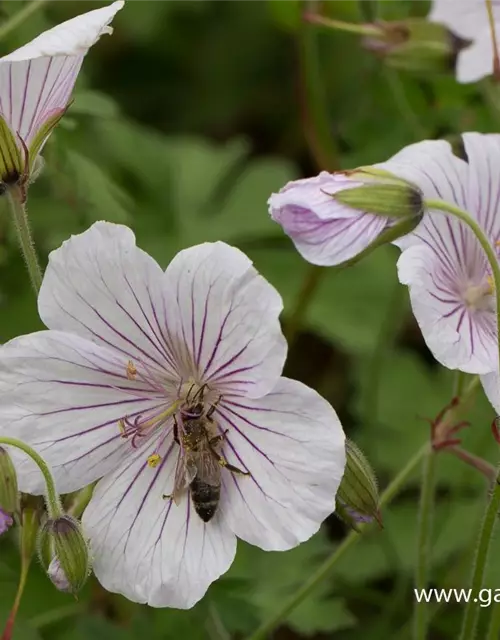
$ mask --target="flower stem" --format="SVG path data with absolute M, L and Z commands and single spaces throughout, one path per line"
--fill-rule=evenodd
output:
M 5 627 L 0 640 L 11 640 L 13 634 L 15 621 L 27 580 L 31 558 L 26 558 L 23 554 L 22 558 L 21 573 L 15 600 L 11 610 Z
M 0 444 L 14 447 L 21 450 L 33 460 L 40 470 L 44 478 L 46 486 L 46 498 L 49 517 L 53 519 L 59 517 L 62 513 L 62 509 L 59 497 L 56 489 L 54 480 L 47 464 L 39 454 L 27 444 L 19 440 L 10 437 L 0 436 Z
M 256 630 L 247 640 L 260 640 L 264 638 L 302 602 L 327 576 L 345 553 L 363 537 L 356 531 L 352 531 L 317 570 L 280 610 L 275 613 Z M 400 490 L 417 467 L 429 449 L 426 443 L 413 457 L 388 486 L 381 496 L 380 503 L 381 507 L 388 504 Z M 371 525 L 360 524 L 358 530 L 363 531 Z
M 304 20 L 310 23 L 325 27 L 329 29 L 339 30 L 355 34 L 367 36 L 382 37 L 383 35 L 383 30 L 375 25 L 369 24 L 359 24 L 336 20 L 312 13 L 306 13 L 304 16 Z
M 488 555 L 499 508 L 500 508 L 500 468 L 499 468 L 487 508 L 484 517 L 474 564 L 471 586 L 473 597 L 468 600 L 464 614 L 461 632 L 459 640 L 473 640 L 476 636 L 476 630 L 480 609 L 480 603 L 473 601 L 482 587 Z
M 20 247 L 27 266 L 31 282 L 37 296 L 42 282 L 42 273 L 31 234 L 22 191 L 18 188 L 12 188 L 7 192 Z
M 327 99 L 325 89 L 326 83 L 322 80 L 320 60 L 316 29 L 307 22 L 308 9 L 311 5 L 309 0 L 303 0 L 303 18 L 299 33 L 300 67 L 302 106 L 305 133 L 309 148 L 319 169 L 330 171 L 339 169 L 338 156 L 331 129 L 331 118 L 327 108 Z
M 422 590 L 427 587 L 429 570 L 431 562 L 431 542 L 433 513 L 435 490 L 435 473 L 436 457 L 431 445 L 429 446 L 423 461 L 423 465 L 418 524 L 417 547 L 417 559 L 415 577 L 415 589 Z M 426 640 L 429 619 L 427 603 L 415 602 L 413 636 L 414 640 Z
M 48 0 L 34 0 L 27 4 L 12 16 L 12 18 L 0 26 L 0 39 L 2 39 L 15 29 L 33 14 L 39 10 L 50 1 Z
M 493 74 L 494 78 L 498 81 L 500 80 L 500 63 L 498 47 L 498 43 L 496 31 L 496 27 L 494 14 L 493 9 L 493 4 L 492 0 L 486 0 L 486 6 L 487 12 L 493 51 Z
M 488 632 L 486 640 L 497 640 L 500 636 L 500 604 L 496 602 L 493 606 Z
M 328 269 L 313 265 L 308 265 L 306 273 L 299 292 L 296 298 L 295 303 L 288 322 L 286 324 L 285 334 L 290 347 L 297 336 L 297 334 L 301 327 L 302 322 L 305 317 L 319 285 L 323 277 L 326 273 Z
M 441 200 L 424 200 L 424 206 L 428 209 L 433 209 L 448 213 L 465 223 L 472 231 L 486 254 L 491 270 L 495 288 L 496 306 L 497 333 L 500 328 L 500 268 L 497 257 L 494 250 L 479 224 L 466 212 L 452 204 Z M 500 339 L 498 345 L 499 352 L 498 357 L 500 371 Z

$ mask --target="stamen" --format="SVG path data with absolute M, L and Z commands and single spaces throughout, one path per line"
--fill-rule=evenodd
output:
M 137 375 L 137 370 L 134 364 L 130 359 L 127 364 L 126 371 L 127 378 L 132 381 L 136 379 Z
M 157 453 L 153 453 L 155 454 L 151 454 L 148 458 L 147 463 L 150 468 L 156 468 L 161 461 L 162 460 L 161 456 Z

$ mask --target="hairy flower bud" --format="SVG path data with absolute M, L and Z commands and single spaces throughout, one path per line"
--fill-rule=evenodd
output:
M 65 515 L 46 522 L 41 531 L 39 541 L 39 556 L 51 580 L 58 589 L 72 593 L 76 593 L 83 587 L 90 573 L 90 562 L 88 546 L 83 536 L 80 523 L 71 516 Z
M 469 43 L 451 32 L 441 24 L 432 23 L 420 18 L 412 18 L 404 21 L 379 23 L 380 34 L 367 36 L 363 40 L 364 47 L 383 59 L 390 67 L 423 73 L 434 73 L 447 72 L 453 70 L 459 52 Z
M 371 466 L 362 452 L 352 441 L 346 439 L 346 468 L 336 498 L 337 503 L 336 514 L 356 529 L 358 524 L 371 522 L 375 520 L 380 522 L 378 484 Z
M 19 496 L 16 472 L 11 458 L 9 454 L 4 448 L 0 447 L 0 509 L 7 513 L 12 514 L 19 510 Z

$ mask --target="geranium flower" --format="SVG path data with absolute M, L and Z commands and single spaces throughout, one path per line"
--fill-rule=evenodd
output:
M 425 212 L 423 220 L 414 232 L 395 242 L 404 250 L 397 263 L 400 281 L 409 286 L 413 311 L 428 346 L 438 361 L 447 367 L 470 373 L 486 374 L 498 368 L 495 294 L 489 266 L 485 254 L 475 237 L 466 225 L 448 215 L 438 211 Z M 500 185 L 498 170 L 500 166 L 500 136 L 495 134 L 464 133 L 462 137 L 463 147 L 460 157 L 454 154 L 449 144 L 442 141 L 426 141 L 411 145 L 394 157 L 393 161 L 402 164 L 397 172 L 402 177 L 410 179 L 419 186 L 426 198 L 437 198 L 448 201 L 465 210 L 481 224 L 485 233 L 497 249 L 500 245 L 500 219 L 498 212 L 500 197 Z
M 469 46 L 460 49 L 458 56 L 456 68 L 457 80 L 462 83 L 474 82 L 493 73 L 493 44 L 490 24 L 488 18 L 486 0 L 433 0 L 428 20 L 445 25 L 454 34 L 470 42 Z M 493 1 L 493 10 L 497 40 L 500 39 L 500 5 Z
M 120 0 L 108 6 L 85 13 L 56 26 L 40 35 L 29 43 L 0 59 L 0 180 L 4 187 L 26 181 L 43 146 L 51 132 L 65 112 L 83 60 L 89 48 L 105 33 L 111 33 L 110 23 L 115 15 L 125 4 Z
M 5 511 L 0 507 L 0 535 L 6 533 L 13 524 L 13 519 L 11 515 Z
M 344 435 L 336 413 L 322 397 L 299 382 L 280 377 L 287 349 L 278 320 L 283 304 L 276 290 L 260 276 L 244 253 L 223 243 L 203 244 L 178 253 L 164 273 L 153 259 L 135 246 L 134 235 L 127 227 L 99 222 L 52 253 L 39 296 L 39 314 L 49 330 L 15 338 L 0 351 L 0 420 L 10 434 L 31 444 L 51 466 L 60 492 L 73 492 L 101 478 L 83 518 L 84 533 L 90 540 L 95 573 L 105 588 L 151 606 L 190 607 L 203 596 L 210 583 L 229 568 L 236 552 L 236 536 L 267 550 L 286 550 L 309 538 L 335 508 L 335 496 L 345 465 Z M 197 514 L 189 487 L 176 493 L 174 483 L 184 479 L 184 459 L 191 482 L 196 444 L 186 441 L 187 422 L 201 416 L 212 452 L 220 468 L 220 499 L 207 523 Z M 20 490 L 37 494 L 44 489 L 39 475 L 29 462 L 16 458 Z M 227 464 L 248 475 L 232 471 Z

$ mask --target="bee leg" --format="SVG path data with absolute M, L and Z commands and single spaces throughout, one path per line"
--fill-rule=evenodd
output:
M 221 455 L 216 452 L 211 448 L 212 453 L 217 460 L 220 466 L 227 469 L 231 472 L 240 475 L 251 476 L 250 472 L 242 470 L 228 463 L 226 459 Z
M 212 437 L 209 441 L 210 446 L 214 446 L 218 444 L 224 440 L 229 430 L 230 429 L 226 429 L 222 434 Z
M 177 421 L 175 415 L 174 417 L 174 421 L 173 434 L 175 442 L 180 446 L 180 443 L 178 433 L 178 426 Z
M 211 421 L 213 421 L 212 416 L 222 398 L 221 394 L 218 399 L 213 403 L 209 409 L 206 414 L 206 418 Z

